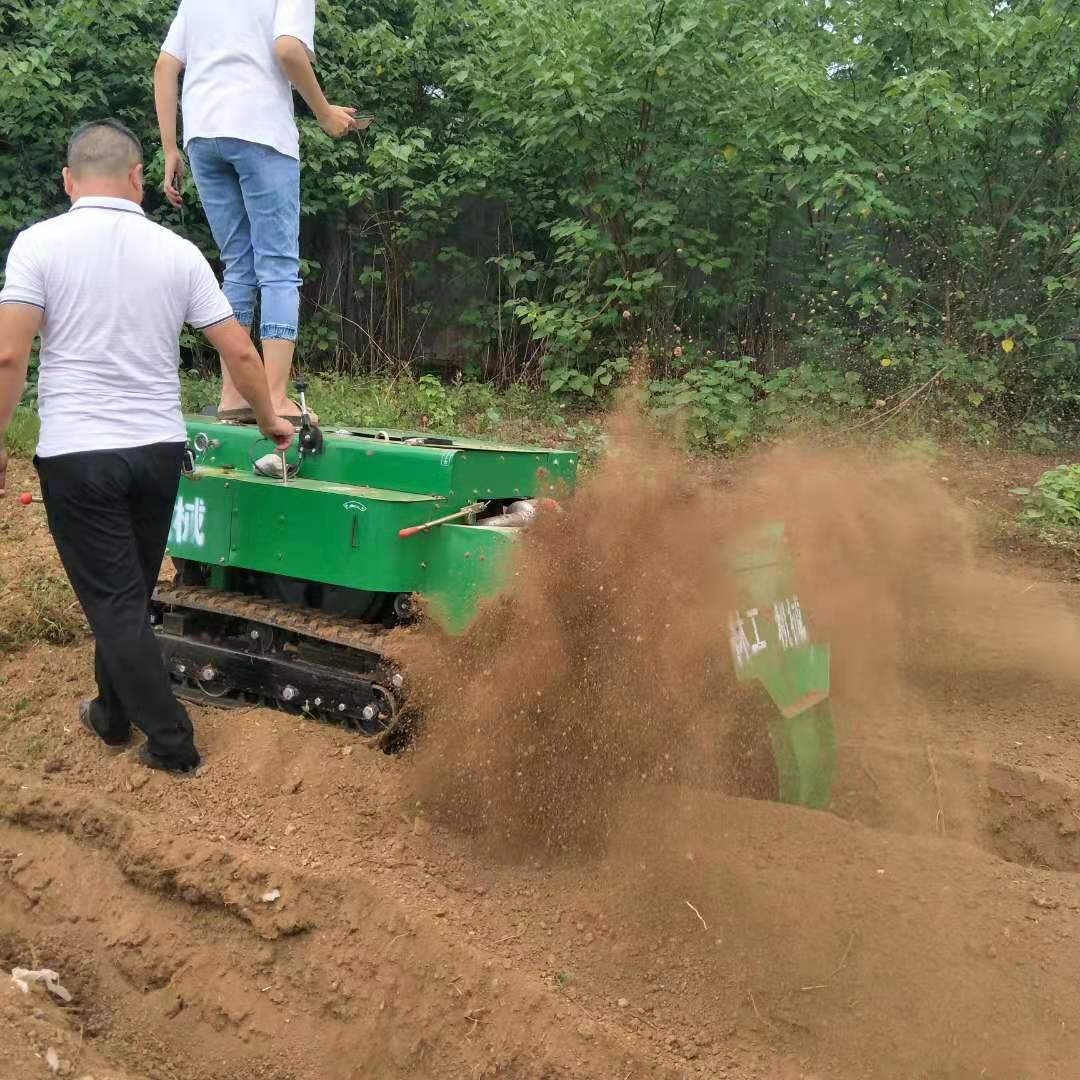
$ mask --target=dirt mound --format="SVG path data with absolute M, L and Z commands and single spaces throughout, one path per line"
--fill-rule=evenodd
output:
M 60 971 L 75 1000 L 60 1019 L 116 1071 L 175 1080 L 475 1076 L 674 1077 L 892 1077 L 1019 1078 L 1065 1075 L 1080 1046 L 1071 1015 L 1080 943 L 1073 932 L 1080 905 L 1078 878 L 1012 866 L 965 844 L 890 834 L 819 814 L 669 786 L 643 790 L 619 812 L 608 857 L 586 866 L 561 860 L 525 867 L 483 863 L 453 834 L 400 819 L 400 804 L 364 818 L 350 798 L 325 798 L 334 782 L 376 781 L 389 765 L 375 754 L 341 756 L 327 737 L 328 772 L 341 774 L 323 789 L 316 769 L 304 769 L 296 792 L 265 791 L 234 745 L 236 718 L 205 715 L 200 724 L 210 755 L 230 772 L 234 789 L 265 820 L 266 838 L 243 844 L 208 832 L 229 827 L 231 813 L 208 775 L 183 784 L 156 777 L 128 792 L 122 778 L 138 775 L 120 755 L 77 780 L 73 766 L 40 778 L 0 771 L 0 965 L 44 965 Z M 331 834 L 313 841 L 333 862 L 308 870 L 289 823 L 302 820 L 332 829 L 332 818 L 355 831 L 351 855 Z M 21 1047 L 40 1050 L 21 1016 L 15 1026 Z M 97 1068 L 58 1046 L 77 1069 Z M 101 795 L 102 784 L 120 780 L 121 794 Z M 250 743 L 248 757 L 260 757 L 265 734 Z M 277 741 L 295 745 L 293 732 L 277 731 Z
M 0 999 L 0 1080 L 47 1077 L 50 1045 L 73 1076 L 135 1080 L 380 1080 L 460 1077 L 778 1080 L 1031 1080 L 1072 1075 L 1080 1050 L 1074 973 L 1080 961 L 1080 745 L 1075 726 L 1076 677 L 1065 664 L 1076 630 L 1048 589 L 990 562 L 977 549 L 969 514 L 925 468 L 789 447 L 720 475 L 680 458 L 624 417 L 613 431 L 614 454 L 565 510 L 525 539 L 514 593 L 462 640 L 413 639 L 411 673 L 431 708 L 425 741 L 398 759 L 366 751 L 343 732 L 274 713 L 194 711 L 206 771 L 184 782 L 139 770 L 129 754 L 107 755 L 74 722 L 76 702 L 93 680 L 88 646 L 35 647 L 0 657 L 0 966 L 54 967 L 75 996 L 71 1006 Z M 834 707 L 843 742 L 831 815 L 726 796 L 748 788 L 750 700 L 729 681 L 727 544 L 780 510 L 797 558 L 799 590 L 813 636 L 834 646 Z M 0 504 L 0 565 L 26 541 L 36 514 Z
M 234 767 L 236 788 L 263 817 L 272 840 L 253 846 L 205 833 L 230 821 L 225 806 L 215 804 L 209 774 L 182 784 L 158 776 L 144 782 L 122 754 L 96 769 L 97 784 L 78 774 L 79 745 L 44 782 L 27 784 L 17 773 L 0 772 L 0 964 L 42 964 L 58 971 L 75 998 L 64 1022 L 82 1030 L 120 1068 L 178 1080 L 266 1080 L 514 1076 L 542 1080 L 559 1075 L 606 1077 L 614 1060 L 634 1075 L 671 1075 L 644 1040 L 598 1023 L 572 1002 L 561 1003 L 555 985 L 523 971 L 505 945 L 515 934 L 480 934 L 487 891 L 454 872 L 452 857 L 427 866 L 428 835 L 400 822 L 373 835 L 347 797 L 336 804 L 336 815 L 354 825 L 352 844 L 332 842 L 332 830 L 300 842 L 290 824 L 326 815 L 318 778 L 336 770 L 301 766 L 280 790 L 260 791 L 259 769 L 246 770 L 247 760 L 262 756 L 256 738 L 244 758 L 228 748 L 233 733 L 214 723 L 200 725 L 216 762 Z M 359 762 L 338 754 L 343 771 L 375 779 L 386 763 L 372 755 Z M 302 853 L 314 842 L 320 851 L 335 850 L 332 866 L 312 866 Z M 103 781 L 126 792 L 130 810 L 94 791 Z M 69 1048 L 73 1069 L 91 1067 Z
M 3 1048 L 3 1059 L 0 1063 L 0 1076 L 5 1080 L 16 1080 L 53 1075 L 72 1076 L 82 1080 L 145 1080 L 145 1073 L 119 1069 L 86 1040 L 77 1008 L 62 1008 L 43 991 L 23 994 L 13 981 L 0 972 L 0 1044 Z M 0 938 L 0 965 L 8 950 Z
M 432 627 L 405 640 L 400 650 L 428 722 L 418 761 L 417 791 L 437 813 L 506 849 L 572 851 L 602 844 L 611 827 L 611 809 L 639 785 L 658 780 L 701 780 L 743 793 L 760 791 L 759 776 L 747 774 L 746 695 L 735 683 L 729 654 L 728 617 L 736 605 L 732 555 L 748 548 L 760 527 L 781 522 L 794 559 L 796 587 L 813 639 L 831 644 L 838 725 L 846 736 L 920 746 L 948 737 L 949 714 L 928 709 L 942 689 L 958 698 L 994 687 L 996 700 L 1020 703 L 1035 683 L 1080 690 L 1080 625 L 1046 584 L 993 563 L 977 549 L 975 516 L 924 465 L 906 458 L 788 445 L 746 459 L 721 488 L 646 425 L 629 399 L 613 418 L 610 451 L 563 513 L 547 515 L 520 543 L 511 592 L 489 606 L 467 635 L 450 641 Z M 765 719 L 759 711 L 752 719 L 760 743 Z
M 642 940 L 668 940 L 668 949 L 647 959 L 659 979 L 675 981 L 688 1015 L 704 1027 L 709 1014 L 742 1015 L 780 1043 L 809 1050 L 847 1076 L 923 1078 L 1067 1076 L 1080 1044 L 1070 1005 L 1075 992 L 1062 949 L 1070 953 L 1080 891 L 1076 878 L 1028 872 L 1022 874 L 966 845 L 912 837 L 905 839 L 843 823 L 833 817 L 766 804 L 726 800 L 697 791 L 664 791 L 627 807 L 622 863 L 611 875 L 621 886 L 622 911 L 648 928 Z
M 993 564 L 978 550 L 973 514 L 918 462 L 789 444 L 756 456 L 719 493 L 626 407 L 613 422 L 611 452 L 562 515 L 551 516 L 521 542 L 512 594 L 491 605 L 464 638 L 449 642 L 432 630 L 412 641 L 407 659 L 428 719 L 415 778 L 418 796 L 442 821 L 475 834 L 502 859 L 538 853 L 622 868 L 604 876 L 605 888 L 626 898 L 619 919 L 649 923 L 659 907 L 684 927 L 698 917 L 696 896 L 744 946 L 743 983 L 760 998 L 794 1001 L 825 988 L 816 985 L 856 940 L 874 941 L 874 960 L 842 963 L 856 979 L 857 1021 L 845 1023 L 837 1001 L 811 1009 L 832 1060 L 882 1076 L 1028 1075 L 1033 1062 L 1050 1063 L 1059 1031 L 1041 1011 L 1012 1012 L 1013 1026 L 1001 1041 L 983 1031 L 987 1010 L 1006 1018 L 1012 992 L 1033 993 L 994 978 L 963 991 L 985 958 L 991 918 L 970 951 L 962 945 L 978 897 L 957 898 L 942 867 L 960 859 L 960 848 L 919 848 L 892 841 L 890 857 L 819 817 L 717 801 L 717 791 L 749 789 L 740 745 L 744 704 L 728 657 L 727 619 L 736 602 L 730 554 L 760 527 L 781 520 L 794 557 L 799 597 L 815 641 L 829 641 L 834 654 L 834 704 L 842 737 L 900 748 L 924 771 L 877 788 L 872 820 L 880 827 L 968 841 L 1008 858 L 1037 843 L 1044 863 L 1072 869 L 1071 842 L 1054 849 L 1038 819 L 987 808 L 996 777 L 973 739 L 961 769 L 935 758 L 934 746 L 957 741 L 941 699 L 992 685 L 997 699 L 1021 706 L 1032 685 L 1049 683 L 1070 694 L 1080 688 L 1080 629 L 1065 608 L 1033 580 Z M 725 962 L 682 943 L 675 946 L 700 975 L 690 997 L 731 981 Z M 893 1040 L 878 1071 L 863 1050 L 870 1029 Z M 770 846 L 785 853 L 766 876 L 746 872 Z M 898 859 L 912 883 L 902 896 L 887 887 Z M 917 1048 L 904 1043 L 911 1026 L 920 1033 Z M 858 798 L 848 798 L 847 813 L 859 819 Z M 736 1009 L 741 991 L 719 999 Z M 860 786 L 842 772 L 841 790 Z

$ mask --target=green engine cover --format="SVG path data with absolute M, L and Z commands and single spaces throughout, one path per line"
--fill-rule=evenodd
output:
M 169 536 L 169 555 L 219 568 L 241 568 L 372 592 L 420 594 L 430 601 L 434 616 L 452 633 L 467 627 L 480 600 L 502 588 L 515 530 L 466 524 L 470 519 L 400 538 L 400 530 L 442 518 L 482 501 L 559 497 L 574 487 L 578 457 L 570 452 L 504 446 L 457 439 L 439 445 L 409 444 L 423 436 L 368 430 L 324 430 L 323 453 L 304 458 L 300 476 L 286 482 L 254 474 L 252 464 L 274 448 L 254 427 L 222 423 L 209 418 L 188 417 L 188 444 L 195 448 L 196 470 L 182 479 Z

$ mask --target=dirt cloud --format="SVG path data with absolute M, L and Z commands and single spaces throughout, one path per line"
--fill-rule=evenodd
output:
M 619 804 L 645 784 L 689 782 L 724 791 L 769 796 L 775 789 L 764 732 L 772 705 L 734 680 L 727 623 L 738 602 L 730 557 L 754 528 L 781 521 L 794 559 L 795 581 L 813 640 L 831 644 L 835 714 L 842 739 L 924 746 L 951 717 L 929 710 L 925 685 L 956 691 L 994 681 L 1079 679 L 1075 669 L 1080 640 L 1074 621 L 1031 582 L 991 566 L 978 554 L 972 515 L 919 463 L 858 452 L 786 444 L 716 468 L 685 457 L 645 422 L 629 398 L 610 423 L 610 450 L 559 514 L 544 515 L 519 544 L 511 590 L 488 606 L 466 636 L 447 640 L 431 625 L 404 647 L 413 687 L 427 720 L 417 759 L 417 791 L 433 812 L 508 852 L 596 850 L 608 836 Z

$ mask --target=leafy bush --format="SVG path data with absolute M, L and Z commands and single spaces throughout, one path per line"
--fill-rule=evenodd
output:
M 821 408 L 829 420 L 872 401 L 910 401 L 982 439 L 1015 436 L 1042 450 L 1072 434 L 1080 417 L 1080 364 L 1059 338 L 1080 323 L 1080 96 L 1074 70 L 1080 46 L 1080 8 L 1055 2 L 770 0 L 614 0 L 584 8 L 550 0 L 430 0 L 327 0 L 319 5 L 320 74 L 331 97 L 375 112 L 378 122 L 362 137 L 332 142 L 300 107 L 303 153 L 304 362 L 322 370 L 371 375 L 430 371 L 511 385 L 523 372 L 574 405 L 602 396 L 618 377 L 617 360 L 648 344 L 661 411 L 682 400 L 699 440 L 728 443 Z M 78 122 L 111 112 L 135 127 L 148 147 L 148 212 L 213 251 L 192 192 L 184 215 L 165 205 L 148 76 L 176 0 L 6 0 L 0 6 L 0 250 L 17 229 L 66 205 L 58 180 L 65 136 Z M 450 401 L 427 383 L 427 415 L 451 422 Z M 706 364 L 672 363 L 691 340 L 713 355 Z M 213 360 L 189 337 L 197 366 Z
M 1012 493 L 1025 497 L 1026 508 L 1021 514 L 1021 521 L 1040 527 L 1080 527 L 1080 464 L 1065 464 L 1045 472 L 1033 488 L 1015 488 Z
M 677 379 L 655 380 L 649 386 L 650 403 L 655 416 L 681 422 L 689 441 L 710 446 L 736 447 L 752 438 L 809 423 L 817 425 L 839 421 L 867 405 L 859 374 L 822 370 L 808 364 L 778 370 L 770 375 L 762 374 L 751 357 L 742 357 L 737 360 L 715 360 L 706 366 L 693 368 Z

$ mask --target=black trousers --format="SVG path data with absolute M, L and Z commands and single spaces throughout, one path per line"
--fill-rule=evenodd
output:
M 180 477 L 184 444 L 163 443 L 131 448 L 76 453 L 35 459 L 49 526 L 65 570 L 96 638 L 95 667 L 98 695 L 90 710 L 93 726 L 107 743 L 122 743 L 135 725 L 146 734 L 150 751 L 165 762 L 183 767 L 199 763 L 190 718 L 174 696 L 149 620 L 149 602 L 162 563 Z

